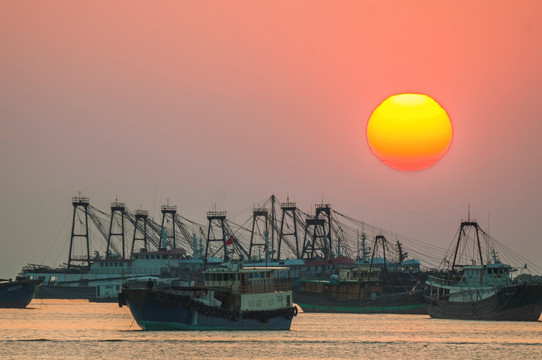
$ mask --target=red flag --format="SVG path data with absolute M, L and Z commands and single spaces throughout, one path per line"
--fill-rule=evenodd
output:
M 233 245 L 233 239 L 231 236 L 225 243 L 225 245 Z

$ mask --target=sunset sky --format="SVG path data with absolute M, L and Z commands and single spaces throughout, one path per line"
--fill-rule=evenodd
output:
M 57 1 L 37 2 L 0 0 L 0 165 L 0 277 L 14 277 L 26 263 L 53 265 L 67 261 L 71 199 L 81 191 L 98 209 L 107 210 L 116 197 L 132 209 L 153 209 L 169 200 L 183 216 L 205 223 L 205 212 L 214 208 L 232 213 L 259 203 L 274 194 L 283 201 L 288 196 L 306 211 L 323 200 L 342 213 L 447 249 L 470 203 L 471 213 L 493 236 L 537 264 L 542 265 L 542 140 L 542 106 L 542 1 L 536 1 L 218 1 Z M 386 166 L 371 153 L 365 134 L 370 114 L 388 96 L 407 92 L 428 94 L 445 108 L 453 124 L 453 141 L 447 154 L 433 167 L 419 172 L 402 172 Z

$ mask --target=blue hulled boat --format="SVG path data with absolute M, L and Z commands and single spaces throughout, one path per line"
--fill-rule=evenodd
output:
M 297 315 L 297 307 L 293 304 L 289 269 L 284 267 L 273 267 L 263 268 L 255 267 L 243 268 L 236 264 L 229 264 L 210 270 L 203 271 L 204 284 L 200 286 L 177 287 L 154 289 L 150 286 L 145 289 L 123 288 L 119 296 L 119 306 L 127 305 L 138 325 L 144 330 L 289 330 L 293 317 Z
M 15 281 L 0 279 L 0 308 L 25 308 L 32 300 L 37 293 L 41 282 L 37 280 L 32 280 L 18 277 Z

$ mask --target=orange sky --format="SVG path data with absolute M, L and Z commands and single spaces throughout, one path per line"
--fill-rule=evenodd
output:
M 284 200 L 288 195 L 306 210 L 323 199 L 344 214 L 392 229 L 408 236 L 447 247 L 468 205 L 485 226 L 490 212 L 492 235 L 535 261 L 542 258 L 537 224 L 542 217 L 541 196 L 540 137 L 542 111 L 538 105 L 542 86 L 542 2 L 538 1 L 407 1 L 288 1 L 171 1 L 37 2 L 3 1 L 0 5 L 0 157 L 2 168 L 0 195 L 0 276 L 13 276 L 26 262 L 66 261 L 65 235 L 55 240 L 71 210 L 70 198 L 81 190 L 97 208 L 106 210 L 116 196 L 131 208 L 152 208 L 155 203 L 173 202 L 189 218 L 202 219 L 211 206 L 234 212 L 275 194 Z M 388 96 L 401 92 L 427 93 L 445 108 L 454 124 L 454 139 L 448 154 L 434 167 L 418 173 L 401 173 L 384 165 L 372 155 L 365 137 L 366 124 L 374 108 Z

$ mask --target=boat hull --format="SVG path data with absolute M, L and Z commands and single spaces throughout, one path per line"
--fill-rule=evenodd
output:
M 286 315 L 285 311 L 277 311 L 261 316 L 254 312 L 232 311 L 206 308 L 202 308 L 192 301 L 187 304 L 185 299 L 181 301 L 179 297 L 171 297 L 163 300 L 157 291 L 142 289 L 123 289 L 119 298 L 119 306 L 126 304 L 129 308 L 137 324 L 144 330 L 290 330 L 293 314 Z
M 73 286 L 51 285 L 42 285 L 39 294 L 35 297 L 42 299 L 85 299 L 89 300 L 96 297 L 96 291 L 97 291 L 95 286 Z
M 19 281 L 8 282 L 0 284 L 0 308 L 24 308 L 31 302 L 39 288 L 40 282 L 33 280 L 17 280 Z
M 477 301 L 461 302 L 448 301 L 447 299 L 436 299 L 430 296 L 426 296 L 427 304 L 427 311 L 432 318 L 447 319 L 472 320 L 520 321 L 538 321 L 542 312 L 542 284 L 517 284 L 519 285 L 504 286 L 493 295 L 485 299 Z
M 294 295 L 297 304 L 306 312 L 335 313 L 361 313 L 365 314 L 380 313 L 403 314 L 427 314 L 426 306 L 423 294 L 418 292 L 413 294 L 405 293 L 381 296 L 373 298 L 345 299 L 329 298 L 324 294 L 320 294 L 301 292 L 295 292 Z

